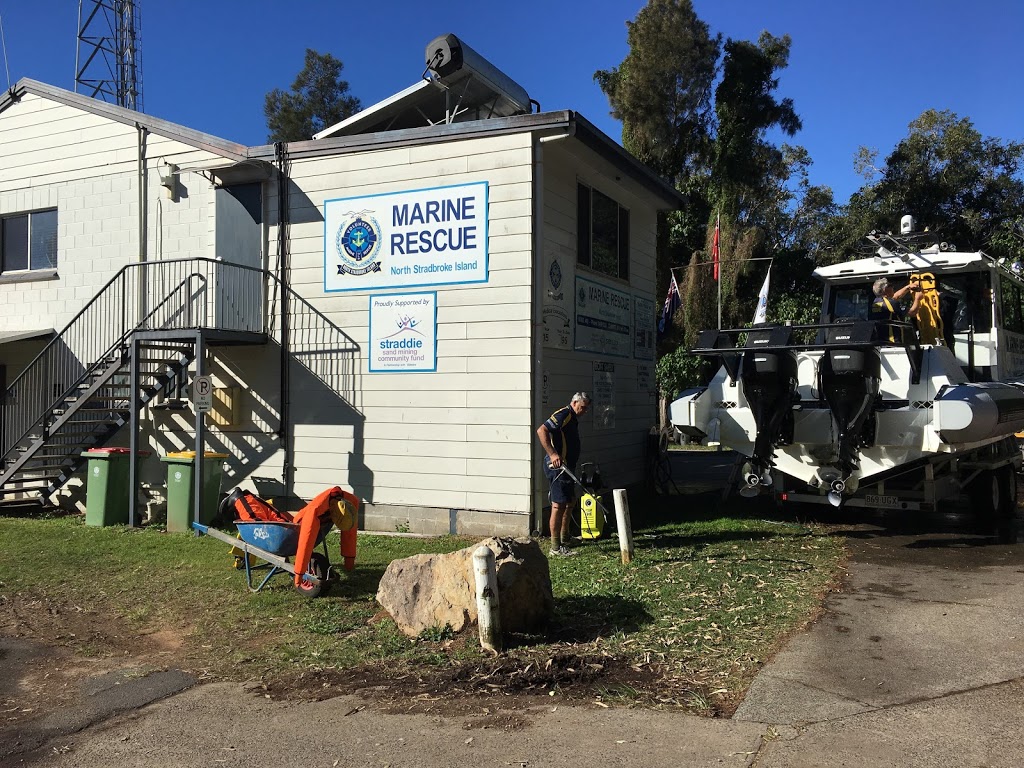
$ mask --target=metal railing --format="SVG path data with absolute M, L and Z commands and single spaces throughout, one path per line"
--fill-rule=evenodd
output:
M 41 352 L 9 386 L 2 404 L 0 427 L 0 456 L 5 456 L 34 430 L 44 429 L 51 414 L 96 370 L 124 357 L 131 334 L 139 330 L 189 330 L 212 328 L 226 331 L 266 333 L 266 272 L 257 268 L 205 258 L 192 258 L 131 264 L 121 269 Z
M 270 274 L 277 291 L 287 290 L 289 299 L 288 351 L 291 358 L 351 406 L 356 406 L 356 384 L 360 354 L 359 344 L 322 312 L 289 287 L 283 285 L 275 275 Z

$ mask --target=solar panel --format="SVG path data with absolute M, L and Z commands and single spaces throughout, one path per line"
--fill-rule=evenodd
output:
M 367 108 L 347 119 L 316 134 L 316 139 L 413 128 L 530 113 L 533 103 L 526 90 L 454 35 L 448 34 L 437 37 L 428 44 L 425 53 L 425 69 L 420 81 L 398 93 Z

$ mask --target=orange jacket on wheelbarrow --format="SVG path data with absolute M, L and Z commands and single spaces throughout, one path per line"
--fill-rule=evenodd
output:
M 358 497 L 338 487 L 333 487 L 322 492 L 294 516 L 292 522 L 299 524 L 299 541 L 295 557 L 295 583 L 298 587 L 309 567 L 310 557 L 314 549 L 322 526 L 337 525 L 341 536 L 341 551 L 345 570 L 352 570 L 355 564 L 357 523 L 360 502 Z

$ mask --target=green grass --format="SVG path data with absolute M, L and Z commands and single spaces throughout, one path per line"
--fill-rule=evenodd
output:
M 251 594 L 245 589 L 244 572 L 232 569 L 227 545 L 215 539 L 141 529 L 85 527 L 79 517 L 50 519 L 0 518 L 0 611 L 13 606 L 24 620 L 29 605 L 63 612 L 69 627 L 39 638 L 68 645 L 85 654 L 121 653 L 124 638 L 160 631 L 178 632 L 186 643 L 180 655 L 190 667 L 229 677 L 270 676 L 308 669 L 342 669 L 374 663 L 392 670 L 446 667 L 486 660 L 473 637 L 453 643 L 450 632 L 440 628 L 413 640 L 402 635 L 374 601 L 384 568 L 394 559 L 426 552 L 448 552 L 476 543 L 476 538 L 443 537 L 430 539 L 360 535 L 357 567 L 324 597 L 312 601 L 292 591 L 288 574 L 276 576 L 261 593 Z M 609 656 L 637 674 L 659 682 L 643 691 L 627 679 L 607 686 L 607 701 L 645 701 L 705 710 L 713 697 L 735 697 L 786 635 L 813 615 L 844 559 L 841 540 L 801 526 L 718 514 L 711 493 L 693 498 L 671 498 L 661 516 L 675 521 L 650 524 L 635 531 L 635 560 L 624 567 L 615 539 L 583 544 L 577 557 L 550 560 L 556 607 L 555 623 L 547 637 L 519 639 L 508 655 L 526 664 L 569 652 L 586 657 Z M 74 632 L 77 614 L 89 614 L 106 632 Z M 337 538 L 328 538 L 331 553 L 337 553 Z

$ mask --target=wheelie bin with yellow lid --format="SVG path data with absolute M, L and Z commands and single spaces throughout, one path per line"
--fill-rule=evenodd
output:
M 229 456 L 225 453 L 206 452 L 204 456 L 202 493 L 198 519 L 194 514 L 194 491 L 195 451 L 172 452 L 160 459 L 167 464 L 167 531 L 172 532 L 183 532 L 190 531 L 192 521 L 196 519 L 202 524 L 208 525 L 216 518 L 222 479 L 223 460 Z

